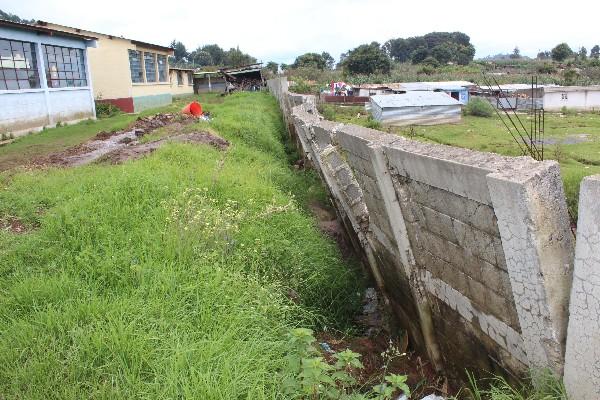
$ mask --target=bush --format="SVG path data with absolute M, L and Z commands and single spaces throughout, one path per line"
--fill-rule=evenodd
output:
M 494 116 L 494 109 L 492 105 L 488 101 L 477 97 L 475 97 L 470 99 L 467 105 L 465 106 L 464 111 L 466 115 L 471 115 L 480 117 L 484 117 L 488 118 Z
M 96 110 L 96 114 L 98 118 L 105 118 L 114 116 L 120 114 L 122 111 L 116 106 L 110 103 L 97 101 L 95 103 Z

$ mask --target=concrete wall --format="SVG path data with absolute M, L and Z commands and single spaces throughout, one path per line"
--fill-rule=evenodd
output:
M 169 76 L 171 91 L 172 96 L 178 96 L 189 95 L 194 93 L 193 78 L 193 74 L 190 82 L 189 78 L 189 73 L 193 72 L 185 70 L 181 71 L 182 77 L 182 83 L 183 84 L 179 85 L 177 76 L 178 70 L 172 68 L 169 72 Z
M 42 45 L 45 44 L 84 49 L 87 59 L 89 46 L 93 46 L 95 42 L 76 38 L 57 35 L 49 36 L 26 30 L 14 28 L 0 27 L 0 37 L 28 42 L 35 43 L 38 75 L 40 79 L 40 88 L 35 89 L 7 90 L 0 91 L 0 133 L 9 132 L 17 136 L 26 134 L 31 131 L 36 131 L 48 126 L 53 126 L 58 122 L 64 123 L 77 121 L 89 118 L 95 118 L 95 107 L 92 96 L 91 75 L 89 69 L 86 64 L 87 87 L 48 88 L 45 76 L 45 66 L 42 54 Z
M 559 111 L 564 107 L 571 109 L 586 111 L 596 110 L 600 109 L 600 87 L 596 86 L 591 87 L 569 86 L 564 87 L 559 87 L 545 88 L 544 91 L 543 101 L 545 110 L 550 111 Z
M 510 376 L 522 376 L 531 369 L 549 368 L 560 376 L 563 371 L 574 246 L 558 164 L 553 161 L 538 162 L 528 157 L 514 158 L 419 142 L 361 127 L 324 121 L 315 108 L 313 97 L 288 93 L 286 79 L 268 80 L 268 87 L 279 102 L 292 139 L 301 147 L 306 161 L 319 172 L 346 227 L 384 294 L 407 331 L 413 344 L 427 353 L 436 368 L 445 370 L 450 376 L 461 378 L 465 370 L 494 372 Z
M 600 201 L 600 174 L 583 180 L 580 194 L 576 253 L 574 274 L 570 308 L 570 319 L 568 331 L 565 373 L 565 384 L 570 398 L 574 400 L 594 400 L 600 398 Z

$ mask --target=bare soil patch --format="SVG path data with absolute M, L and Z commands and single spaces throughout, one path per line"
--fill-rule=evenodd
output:
M 98 161 L 104 161 L 114 164 L 118 164 L 130 159 L 138 159 L 154 151 L 166 142 L 175 141 L 190 143 L 206 144 L 224 151 L 229 145 L 229 141 L 207 132 L 196 132 L 175 135 L 147 143 L 139 143 L 139 139 L 145 135 L 159 128 L 168 127 L 175 132 L 179 131 L 183 126 L 196 122 L 196 118 L 188 115 L 170 114 L 158 114 L 153 116 L 138 118 L 128 129 L 114 132 L 100 132 L 91 140 L 60 152 L 51 154 L 35 160 L 32 164 L 37 167 L 56 166 L 74 166 L 83 165 Z
M 28 226 L 23 223 L 19 218 L 10 216 L 8 217 L 0 218 L 0 230 L 5 230 L 15 234 L 23 234 L 28 232 L 38 227 L 36 226 Z

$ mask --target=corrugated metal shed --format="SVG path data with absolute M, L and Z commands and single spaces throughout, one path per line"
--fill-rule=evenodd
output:
M 370 104 L 372 114 L 375 119 L 385 124 L 397 126 L 416 125 L 428 125 L 459 122 L 461 118 L 462 104 L 450 96 L 445 93 L 440 92 L 418 91 L 413 91 L 402 94 L 372 96 Z

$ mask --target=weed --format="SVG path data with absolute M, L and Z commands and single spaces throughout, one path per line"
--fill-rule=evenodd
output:
M 334 360 L 333 364 L 328 363 L 316 347 L 316 342 L 311 329 L 299 328 L 291 331 L 288 335 L 288 341 L 292 346 L 292 350 L 286 357 L 286 367 L 283 373 L 286 377 L 283 382 L 284 393 L 293 398 L 302 398 L 314 400 L 322 399 L 389 400 L 400 390 L 410 398 L 410 389 L 406 383 L 407 375 L 384 374 L 384 380 L 365 392 L 361 393 L 362 388 L 356 386 L 357 382 L 354 376 L 364 367 L 360 359 L 360 354 L 347 349 L 333 355 Z
M 492 105 L 486 100 L 478 97 L 472 97 L 464 108 L 464 114 L 469 115 L 480 117 L 484 117 L 489 118 L 493 116 L 495 112 Z

